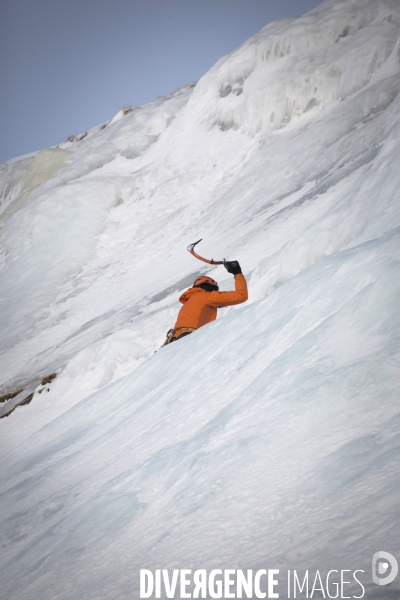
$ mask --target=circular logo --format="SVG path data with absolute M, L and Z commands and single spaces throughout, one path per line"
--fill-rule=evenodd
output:
M 398 564 L 396 558 L 390 553 L 383 551 L 379 551 L 374 554 L 372 561 L 372 577 L 375 584 L 380 585 L 386 585 L 392 582 L 396 577 L 398 573 Z

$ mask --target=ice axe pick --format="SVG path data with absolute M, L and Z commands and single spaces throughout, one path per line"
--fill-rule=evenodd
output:
M 204 258 L 197 254 L 194 250 L 195 246 L 203 239 L 201 239 L 196 242 L 188 246 L 187 249 L 193 256 L 202 261 L 206 263 L 214 265 L 218 265 L 225 264 L 226 260 L 224 259 L 221 261 L 214 261 L 212 258 L 211 260 Z

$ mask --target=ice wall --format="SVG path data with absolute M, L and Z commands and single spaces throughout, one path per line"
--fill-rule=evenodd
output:
M 364 87 L 389 56 L 398 38 L 399 24 L 399 11 L 397 1 L 381 2 L 370 0 L 353 2 L 333 0 L 324 4 L 297 20 L 289 19 L 269 25 L 232 54 L 221 60 L 201 81 L 192 99 L 192 103 L 204 104 L 204 94 L 209 101 L 201 115 L 209 126 L 218 125 L 222 130 L 240 128 L 249 134 L 281 128 L 293 119 L 316 107 L 322 107 L 334 101 L 340 101 Z
M 1 232 L 5 260 L 1 278 L 1 393 L 22 388 L 20 399 L 33 393 L 31 401 L 0 420 L 2 588 L 10 600 L 69 598 L 120 600 L 138 597 L 138 568 L 199 568 L 362 569 L 368 599 L 396 597 L 398 582 L 377 594 L 370 573 L 371 555 L 381 548 L 400 556 L 396 524 L 398 513 L 398 428 L 399 348 L 400 114 L 399 3 L 360 1 L 327 2 L 303 17 L 270 25 L 211 70 L 195 86 L 115 118 L 76 141 L 61 144 L 69 160 L 19 204 L 4 213 Z M 221 311 L 218 321 L 155 354 L 176 318 L 179 295 L 200 271 L 209 273 L 227 290 L 233 281 L 223 268 L 203 266 L 185 251 L 187 244 L 202 237 L 203 255 L 240 259 L 250 287 L 248 304 Z M 17 166 L 5 165 L 8 198 L 15 198 L 34 159 L 28 157 Z M 58 373 L 50 384 L 41 384 L 43 376 Z M 0 415 L 6 413 L 11 399 L 0 406 Z

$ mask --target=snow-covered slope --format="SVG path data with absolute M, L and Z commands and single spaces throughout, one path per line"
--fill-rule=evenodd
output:
M 363 583 L 370 598 L 376 597 L 369 569 L 373 553 L 381 549 L 400 554 L 394 522 L 398 515 L 399 384 L 400 132 L 400 6 L 397 0 L 329 0 L 305 16 L 269 25 L 229 56 L 222 59 L 195 85 L 115 118 L 76 141 L 1 165 L 1 394 L 19 393 L 0 404 L 0 432 L 2 461 L 1 504 L 2 586 L 10 600 L 70 598 L 119 600 L 138 597 L 138 569 L 194 568 L 365 569 Z M 186 252 L 186 245 L 202 237 L 201 254 L 239 260 L 250 285 L 247 305 L 221 310 L 217 321 L 155 354 L 179 311 L 178 297 L 199 272 L 209 273 L 227 290 L 233 281 L 223 268 L 203 265 Z M 379 598 L 394 597 L 397 582 L 379 591 Z M 59 374 L 50 383 L 40 382 L 53 373 Z M 11 410 L 33 394 L 30 403 Z

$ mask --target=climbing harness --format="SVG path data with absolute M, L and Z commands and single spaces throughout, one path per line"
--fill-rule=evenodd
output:
M 186 327 L 179 327 L 181 328 L 174 329 L 170 329 L 167 333 L 166 339 L 162 347 L 174 341 L 183 335 L 185 335 L 191 333 L 196 330 L 196 328 Z

